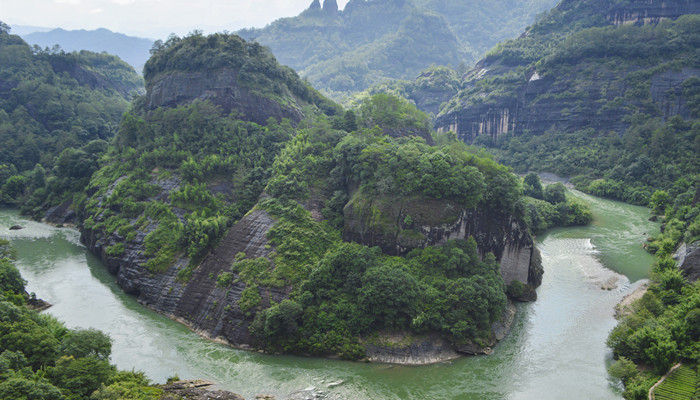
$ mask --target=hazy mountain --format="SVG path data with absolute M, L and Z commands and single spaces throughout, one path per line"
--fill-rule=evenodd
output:
M 338 11 L 334 1 L 324 2 L 322 8 L 315 2 L 305 11 L 293 18 L 282 18 L 263 28 L 242 30 L 238 34 L 249 39 L 253 39 L 270 48 L 280 62 L 294 68 L 317 88 L 339 99 L 350 93 L 363 90 L 377 83 L 393 79 L 413 79 L 423 70 L 432 65 L 472 65 L 483 53 L 501 40 L 516 36 L 541 12 L 555 5 L 557 0 L 497 0 L 489 2 L 454 0 L 441 1 L 429 0 L 351 0 L 342 11 Z
M 141 73 L 144 65 L 149 56 L 149 51 L 153 44 L 153 40 L 129 36 L 102 28 L 90 31 L 84 30 L 75 30 L 69 31 L 59 28 L 44 32 L 35 32 L 26 34 L 15 32 L 31 45 L 37 45 L 43 48 L 47 47 L 51 48 L 57 44 L 64 50 L 68 52 L 73 51 L 87 50 L 97 52 L 105 52 L 116 55 L 134 67 L 137 72 Z

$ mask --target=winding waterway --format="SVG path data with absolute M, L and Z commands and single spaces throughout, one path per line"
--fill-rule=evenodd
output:
M 0 236 L 11 240 L 18 253 L 18 267 L 29 282 L 28 289 L 54 305 L 47 312 L 66 322 L 69 327 L 93 327 L 108 333 L 113 339 L 112 362 L 122 369 L 142 369 L 156 383 L 171 377 L 208 379 L 217 382 L 219 386 L 251 398 L 262 392 L 284 398 L 294 393 L 302 398 L 313 393 L 332 399 L 619 399 L 620 392 L 605 370 L 611 356 L 604 339 L 615 324 L 613 307 L 647 275 L 652 259 L 641 247 L 646 235 L 658 231 L 656 224 L 648 222 L 648 209 L 574 193 L 592 206 L 596 220 L 589 227 L 556 229 L 537 239 L 543 258 L 545 273 L 537 302 L 520 305 L 512 332 L 497 346 L 492 356 L 462 358 L 452 362 L 420 367 L 409 367 L 284 356 L 272 356 L 237 350 L 202 339 L 181 325 L 146 309 L 122 292 L 100 262 L 81 245 L 77 231 L 24 220 L 13 210 L 0 210 Z M 616 289 L 604 290 L 600 287 L 611 280 L 618 281 Z M 23 230 L 11 231 L 7 228 L 15 224 L 26 226 Z

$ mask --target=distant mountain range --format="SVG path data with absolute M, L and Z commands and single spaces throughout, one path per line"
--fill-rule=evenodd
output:
M 125 35 L 120 33 L 116 33 L 104 28 L 89 31 L 85 30 L 65 30 L 60 28 L 47 31 L 43 27 L 29 33 L 31 27 L 13 27 L 13 32 L 19 35 L 30 45 L 37 45 L 43 48 L 47 47 L 51 48 L 57 44 L 64 50 L 69 52 L 74 51 L 87 50 L 97 52 L 105 52 L 116 55 L 129 64 L 140 74 L 146 61 L 151 56 L 149 52 L 154 42 L 153 40 Z
M 280 62 L 293 68 L 316 87 L 337 100 L 343 100 L 348 95 L 379 83 L 395 79 L 414 79 L 422 71 L 432 65 L 470 66 L 501 40 L 517 36 L 535 20 L 536 15 L 554 6 L 558 0 L 495 0 L 487 2 L 474 0 L 384 0 L 380 1 L 350 0 L 340 12 L 335 0 L 325 0 L 322 8 L 319 1 L 314 1 L 309 8 L 296 17 L 280 19 L 261 29 L 247 29 L 237 32 L 243 37 L 269 47 Z

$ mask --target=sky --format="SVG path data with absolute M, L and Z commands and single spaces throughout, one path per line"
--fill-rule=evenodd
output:
M 227 30 L 232 31 L 248 27 L 262 27 L 279 18 L 297 15 L 309 6 L 313 0 L 65 0 L 0 0 L 0 20 L 10 25 L 24 25 L 71 30 L 80 29 L 93 30 L 101 27 L 124 34 L 155 39 L 165 39 L 171 32 L 181 36 L 198 29 L 211 33 Z M 338 0 L 339 9 L 343 8 L 349 0 Z

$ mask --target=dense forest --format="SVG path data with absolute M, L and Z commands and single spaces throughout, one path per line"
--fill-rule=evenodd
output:
M 31 48 L 18 36 L 10 34 L 8 26 L 1 24 L 0 34 L 0 137 L 5 145 L 0 151 L 0 203 L 21 205 L 24 211 L 38 217 L 42 216 L 46 206 L 60 203 L 75 192 L 83 189 L 98 166 L 97 161 L 118 129 L 119 122 L 133 95 L 143 92 L 143 81 L 132 68 L 116 57 L 84 51 L 65 54 L 60 48 L 49 49 Z

